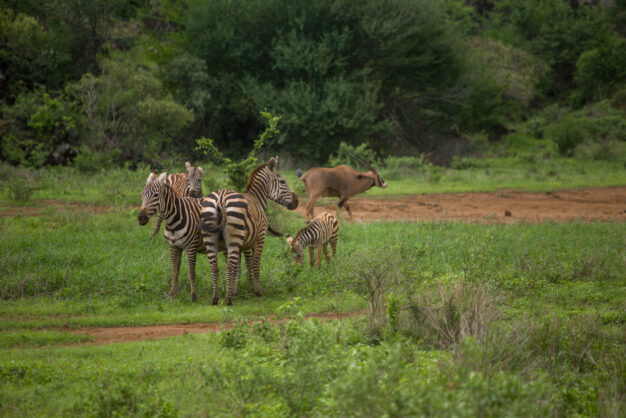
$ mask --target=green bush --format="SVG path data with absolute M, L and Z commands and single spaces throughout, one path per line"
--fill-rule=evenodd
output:
M 340 142 L 337 152 L 329 157 L 328 164 L 331 168 L 343 164 L 351 166 L 357 169 L 362 169 L 369 171 L 363 164 L 353 157 L 355 156 L 372 165 L 378 164 L 374 151 L 370 149 L 367 143 L 362 143 L 356 147 L 344 142 Z
M 384 179 L 389 180 L 394 180 L 417 176 L 418 174 L 422 174 L 431 169 L 432 164 L 424 160 L 423 156 L 417 157 L 408 156 L 402 157 L 389 156 L 384 161 L 384 167 L 379 172 Z
M 563 154 L 572 154 L 572 151 L 579 145 L 585 143 L 596 143 L 620 141 L 626 141 L 626 118 L 618 110 L 611 108 L 607 100 L 593 105 L 588 106 L 580 110 L 569 112 L 559 120 L 551 123 L 545 129 L 544 133 L 547 139 L 552 139 L 558 146 L 559 151 Z

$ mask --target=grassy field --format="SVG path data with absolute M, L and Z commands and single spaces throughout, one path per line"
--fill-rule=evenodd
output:
M 181 268 L 180 291 L 174 298 L 168 296 L 170 263 L 164 238 L 150 239 L 152 221 L 143 228 L 136 223 L 139 194 L 148 173 L 116 170 L 87 177 L 67 168 L 42 172 L 32 182 L 38 186 L 26 205 L 37 206 L 39 198 L 106 205 L 111 208 L 104 215 L 63 207 L 46 209 L 37 216 L 17 215 L 0 219 L 0 415 L 173 416 L 282 416 L 305 415 L 342 416 L 382 415 L 489 416 L 621 416 L 626 408 L 626 224 L 594 223 L 487 225 L 448 222 L 341 224 L 337 259 L 319 269 L 294 266 L 284 241 L 268 237 L 260 271 L 264 296 L 258 299 L 244 276 L 233 307 L 223 305 L 223 279 L 219 306 L 211 306 L 208 262 L 204 256 L 198 257 L 198 303 L 191 304 L 184 260 Z M 399 178 L 397 193 L 489 189 L 508 176 L 507 186 L 529 189 L 625 184 L 623 167 L 590 164 L 577 178 L 578 163 L 562 161 L 555 181 L 538 176 L 536 185 L 528 178 L 529 162 L 510 163 L 495 161 L 491 166 L 444 170 L 436 183 L 426 171 L 416 178 Z M 70 332 L 75 327 L 231 321 L 235 327 L 217 334 L 188 335 L 160 340 L 98 346 L 82 344 L 91 338 Z M 341 321 L 324 322 L 303 320 L 311 312 L 350 312 L 362 309 L 368 314 Z M 293 233 L 303 222 L 295 215 L 272 207 L 272 222 Z M 5 187 L 1 205 L 14 209 L 25 204 L 9 200 L 10 184 Z M 275 326 L 259 318 L 278 315 L 294 321 Z M 205 180 L 217 185 L 219 177 Z M 296 176 L 288 171 L 290 185 Z

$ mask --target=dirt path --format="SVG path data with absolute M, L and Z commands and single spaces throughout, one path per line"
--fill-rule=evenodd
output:
M 583 221 L 609 221 L 626 222 L 626 186 L 604 188 L 584 189 L 573 189 L 542 193 L 511 190 L 503 190 L 496 192 L 413 195 L 395 198 L 373 198 L 355 197 L 349 201 L 355 222 L 360 222 L 392 220 L 427 221 L 460 221 L 486 223 L 544 222 L 549 220 L 561 222 L 579 219 Z M 315 212 L 317 214 L 325 210 L 335 214 L 337 210 L 337 198 L 324 205 L 316 205 Z M 296 210 L 304 216 L 306 197 Z
M 355 197 L 349 200 L 355 221 L 362 222 L 389 220 L 430 221 L 459 221 L 489 223 L 542 222 L 550 220 L 561 222 L 579 219 L 585 221 L 626 221 L 626 186 L 604 188 L 570 189 L 542 193 L 513 190 L 503 190 L 494 192 L 430 194 L 383 198 Z M 40 216 L 52 206 L 60 210 L 87 211 L 93 214 L 110 213 L 110 207 L 61 201 L 49 200 L 44 202 L 44 206 L 3 208 L 1 212 L 2 217 L 25 216 Z M 328 203 L 316 205 L 315 214 L 325 210 L 336 214 L 337 199 L 330 199 Z M 300 206 L 295 210 L 304 216 L 307 198 L 302 196 Z
M 206 323 L 172 324 L 128 327 L 89 327 L 74 329 L 65 329 L 62 331 L 79 334 L 93 336 L 93 341 L 78 344 L 80 345 L 88 344 L 97 344 L 95 345 L 125 342 L 129 342 L 158 339 L 168 337 L 211 332 L 218 332 L 226 329 L 230 329 L 234 326 L 232 322 L 225 323 Z M 313 314 L 306 315 L 306 318 L 315 318 L 323 321 L 348 318 L 360 315 L 365 311 L 357 311 L 348 313 L 338 314 L 331 313 Z M 287 322 L 290 320 L 284 319 L 267 318 L 268 321 L 275 324 Z M 248 321 L 249 325 L 261 319 L 259 318 Z

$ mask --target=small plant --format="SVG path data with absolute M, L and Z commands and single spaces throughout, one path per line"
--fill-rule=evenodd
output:
M 495 306 L 496 298 L 482 283 L 467 283 L 461 280 L 455 283 L 443 284 L 436 287 L 420 289 L 416 294 L 409 296 L 408 309 L 410 313 L 408 320 L 404 326 L 417 336 L 422 337 L 428 343 L 441 348 L 449 347 L 457 344 L 467 337 L 472 337 L 479 341 L 483 338 L 490 323 L 499 317 L 499 313 Z
M 257 164 L 257 156 L 263 144 L 279 133 L 277 126 L 280 117 L 276 116 L 272 116 L 270 112 L 261 112 L 261 114 L 266 120 L 268 125 L 264 132 L 254 141 L 253 148 L 243 160 L 235 161 L 223 155 L 215 145 L 212 139 L 204 137 L 196 140 L 198 145 L 197 149 L 210 156 L 216 163 L 224 166 L 228 177 L 227 186 L 241 192 L 245 191 L 246 186 L 250 172 Z
M 219 342 L 221 346 L 225 348 L 238 349 L 245 347 L 248 337 L 250 330 L 250 326 L 246 321 L 242 319 L 238 319 L 230 330 L 225 330 L 220 333 Z
M 5 184 L 9 198 L 18 203 L 27 203 L 31 198 L 34 193 L 42 187 L 36 172 L 27 170 L 20 170 L 13 174 Z

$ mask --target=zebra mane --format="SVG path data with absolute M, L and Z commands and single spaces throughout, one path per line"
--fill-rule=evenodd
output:
M 262 169 L 268 165 L 266 164 L 262 164 L 258 166 L 250 173 L 248 181 L 246 185 L 246 192 L 249 191 L 249 188 L 252 182 L 252 180 L 258 172 Z

